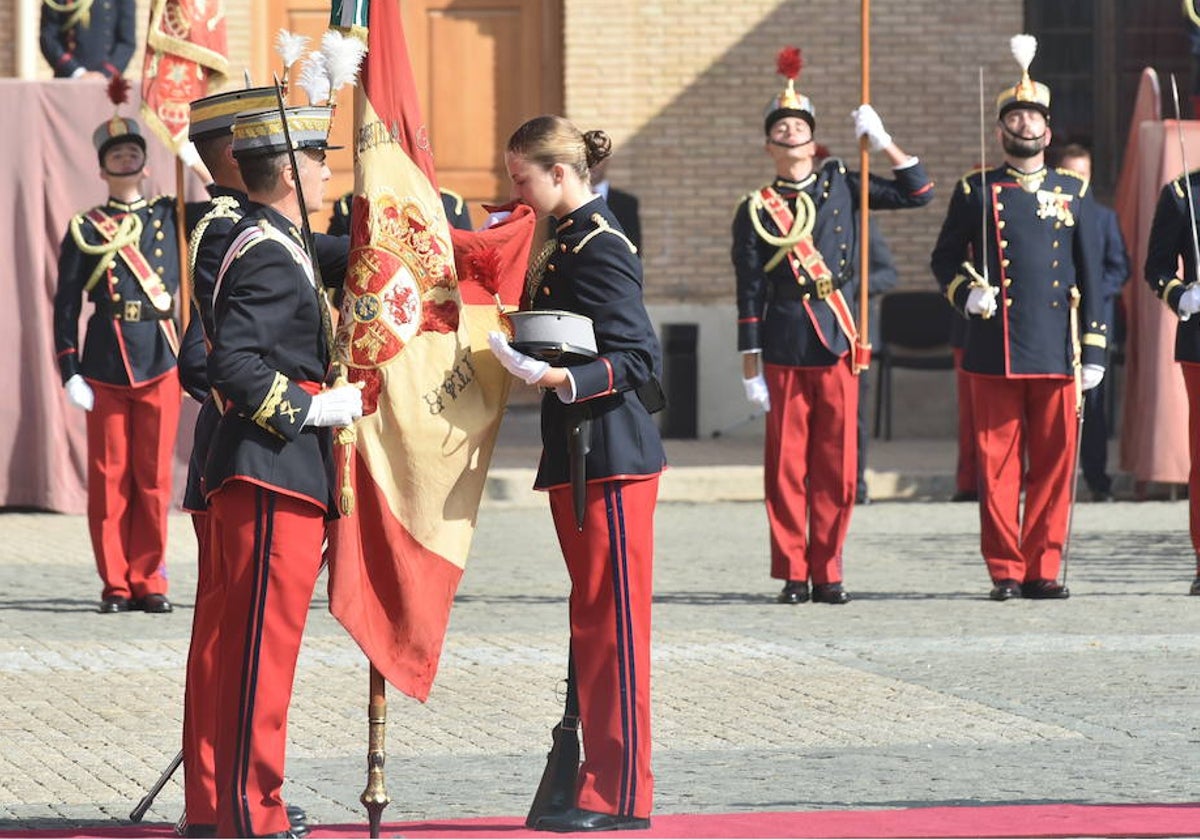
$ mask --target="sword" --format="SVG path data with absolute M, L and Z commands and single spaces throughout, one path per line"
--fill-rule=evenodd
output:
M 278 77 L 273 77 L 278 109 L 280 115 L 289 163 L 293 172 L 294 188 L 300 208 L 301 233 L 304 249 L 310 258 L 315 278 L 315 284 L 319 292 L 324 287 L 313 241 L 313 237 L 302 187 L 297 157 L 292 142 L 281 83 Z
M 1077 498 L 1078 473 L 1080 462 L 1084 416 L 1084 393 L 1082 387 L 1082 369 L 1078 314 L 1081 295 L 1077 288 L 1072 287 L 1070 295 L 1070 312 L 1069 327 L 1072 346 L 1072 363 L 1076 399 L 1077 433 L 1072 461 L 1072 468 L 1069 479 L 1069 499 L 1067 527 L 1061 557 L 1062 576 L 1061 585 L 1066 587 L 1074 514 Z
M 1196 225 L 1195 205 L 1191 180 L 1191 171 L 1187 161 L 1176 77 L 1172 72 L 1171 80 L 1174 110 L 1182 165 L 1184 172 L 1184 181 L 1189 213 L 1190 226 L 1193 249 L 1193 267 L 1196 271 L 1194 277 L 1200 278 L 1200 236 L 1197 232 Z
M 129 820 L 135 823 L 140 822 L 151 806 L 156 797 L 182 763 L 183 759 L 183 753 L 181 749 L 175 756 L 165 770 L 160 774 L 159 778 L 130 814 Z
M 979 239 L 979 264 L 983 269 L 983 282 L 991 286 L 991 281 L 988 280 L 988 147 L 984 142 L 985 124 L 983 86 L 983 65 L 979 65 L 979 212 L 980 216 Z

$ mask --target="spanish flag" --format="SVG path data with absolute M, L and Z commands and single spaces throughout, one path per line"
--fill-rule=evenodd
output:
M 515 308 L 528 255 L 534 220 L 526 208 L 498 227 L 452 241 L 436 185 L 432 154 L 421 116 L 402 26 L 399 0 L 372 0 L 368 10 L 348 0 L 334 4 L 332 23 L 361 36 L 366 19 L 367 52 L 355 104 L 356 167 L 351 229 L 351 250 L 335 352 L 353 382 L 364 383 L 364 415 L 337 453 L 339 478 L 345 485 L 342 517 L 332 524 L 329 547 L 331 610 L 391 685 L 423 702 L 428 696 L 437 668 L 453 599 L 468 555 L 486 475 L 511 380 L 487 350 L 486 331 L 500 328 L 502 305 Z
M 142 81 L 142 112 L 144 120 L 174 154 L 188 140 L 189 102 L 207 96 L 210 79 L 215 76 L 218 82 L 228 73 L 226 25 L 223 4 L 196 2 L 189 0 L 151 0 Z

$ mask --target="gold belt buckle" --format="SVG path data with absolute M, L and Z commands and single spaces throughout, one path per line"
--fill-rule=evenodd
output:
M 833 290 L 833 286 L 832 279 L 828 277 L 819 277 L 814 280 L 816 294 L 819 299 L 824 299 L 831 295 Z
M 142 305 L 141 301 L 127 301 L 123 303 L 122 320 L 129 322 L 139 322 L 141 319 L 141 309 Z

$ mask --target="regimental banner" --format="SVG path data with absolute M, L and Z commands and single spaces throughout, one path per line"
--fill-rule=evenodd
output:
M 398 0 L 372 0 L 366 33 L 368 48 L 355 101 L 356 178 L 351 217 L 351 250 L 335 352 L 350 381 L 364 384 L 364 417 L 354 425 L 353 442 L 338 445 L 338 477 L 344 484 L 342 516 L 330 531 L 330 609 L 376 667 L 394 687 L 424 702 L 437 670 L 453 598 L 466 562 L 487 473 L 511 379 L 487 349 L 486 331 L 501 327 L 501 305 L 516 306 L 534 222 L 526 207 L 505 224 L 479 233 L 456 232 L 453 242 L 435 182 L 432 153 L 421 117 L 403 32 Z M 355 11 L 348 2 L 334 5 L 334 27 Z
M 370 0 L 333 0 L 331 11 L 331 26 L 344 30 L 353 31 L 365 31 L 368 23 Z
M 190 102 L 207 95 L 210 81 L 224 77 L 228 71 L 226 25 L 223 0 L 152 0 L 151 4 L 142 82 L 142 118 L 174 153 L 187 141 Z

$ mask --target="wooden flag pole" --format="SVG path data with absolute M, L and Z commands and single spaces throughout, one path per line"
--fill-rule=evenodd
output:
M 855 373 L 861 373 L 869 369 L 871 350 L 869 327 L 869 196 L 870 192 L 869 177 L 870 154 L 869 139 L 865 136 L 860 139 L 859 252 L 859 331 L 857 351 L 855 355 Z M 870 0 L 861 0 L 861 104 L 870 104 Z
M 367 757 L 368 769 L 367 785 L 360 798 L 368 813 L 370 838 L 379 838 L 383 810 L 390 802 L 386 789 L 384 769 L 386 755 L 385 742 L 387 716 L 386 685 L 383 674 L 372 664 L 370 668 L 368 753 Z

